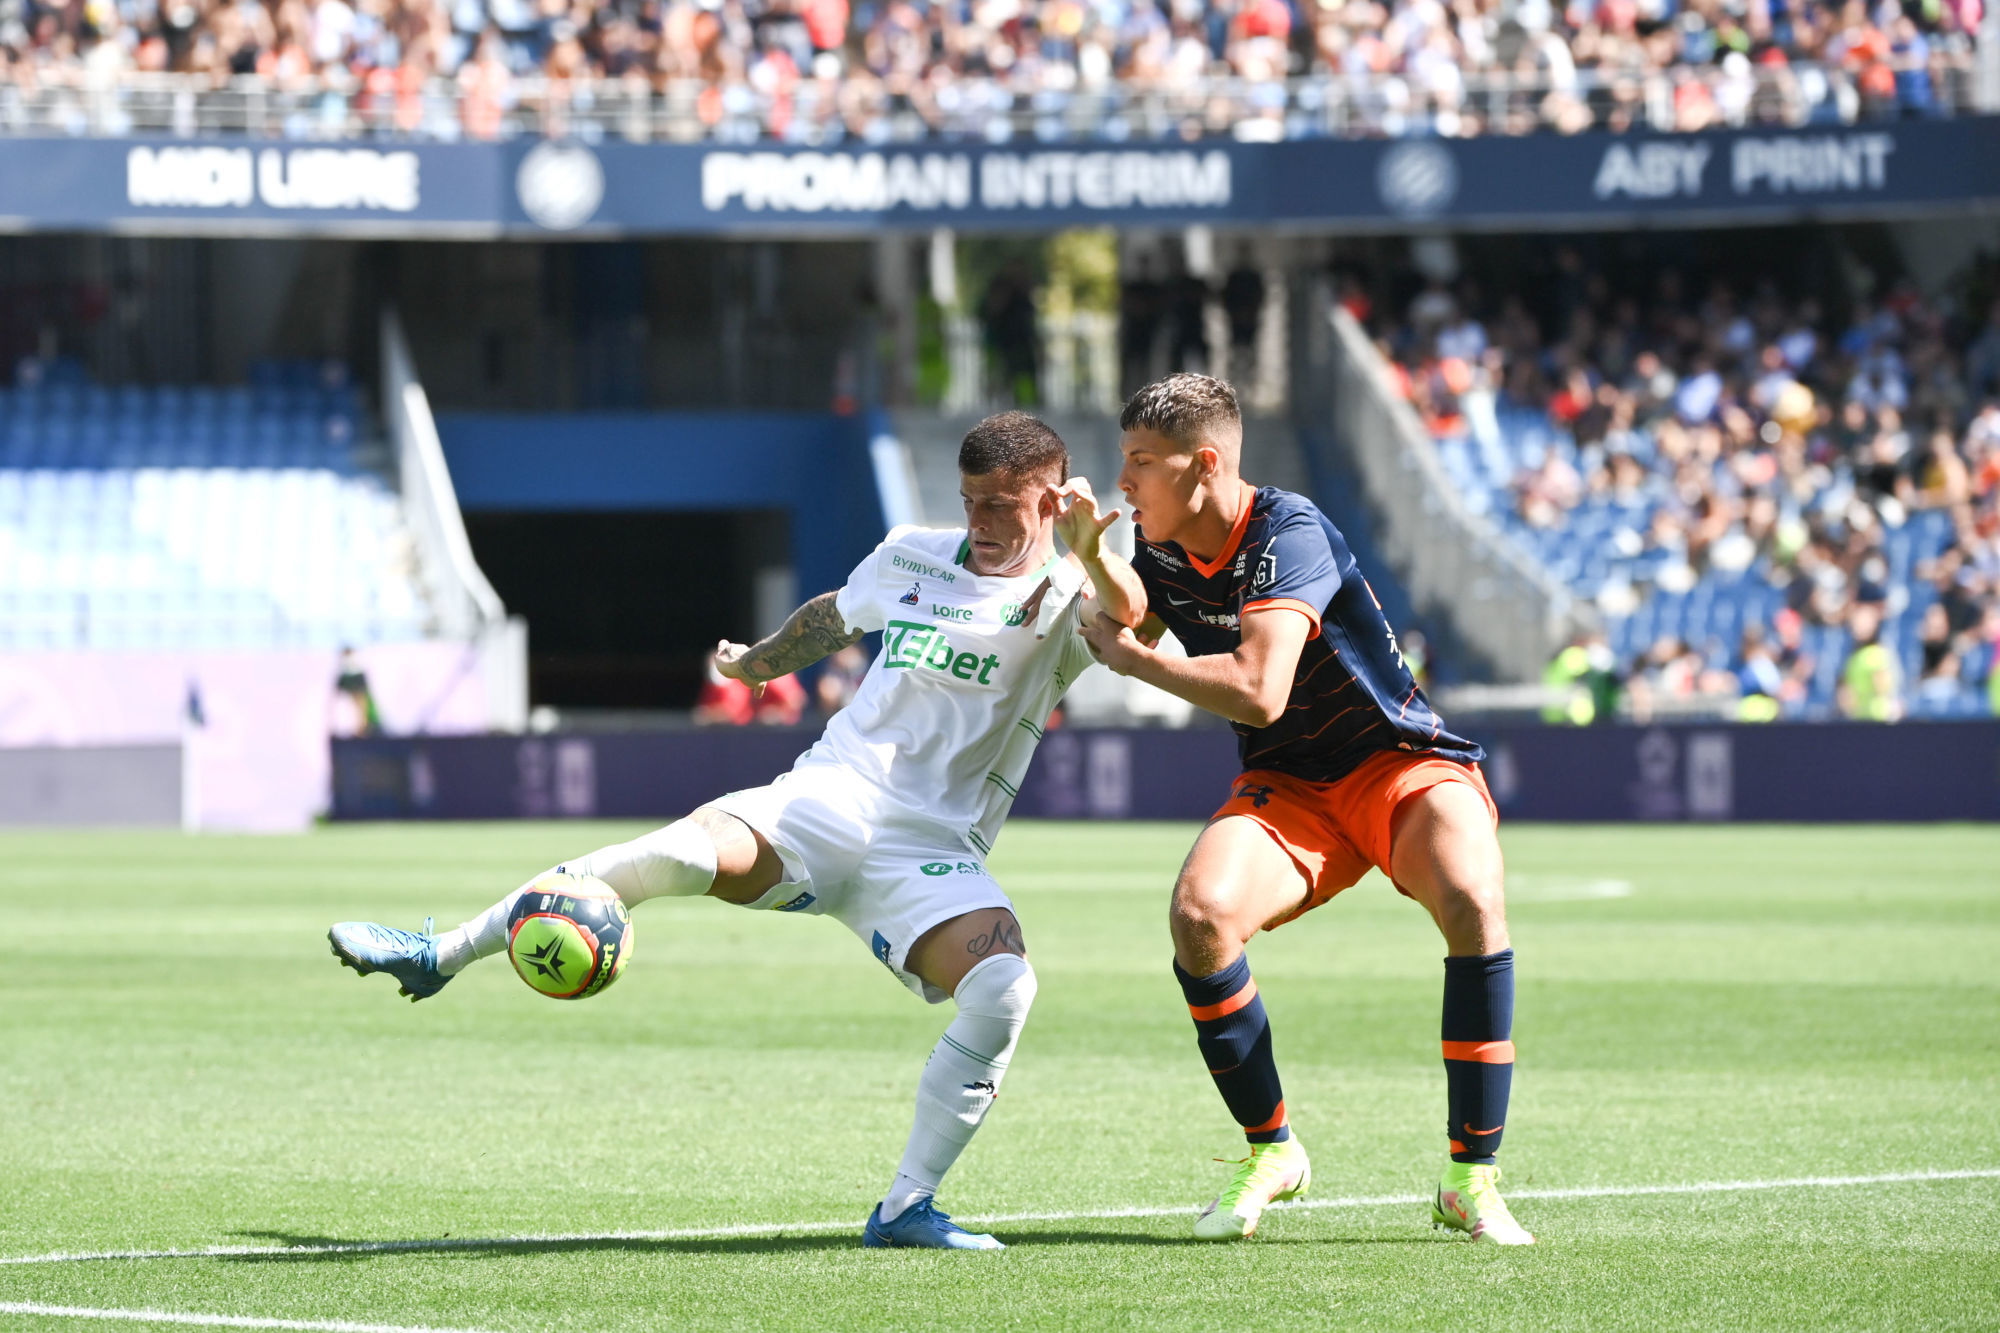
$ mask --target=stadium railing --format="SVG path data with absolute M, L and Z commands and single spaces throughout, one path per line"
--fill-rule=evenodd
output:
M 1895 95 L 1867 93 L 1857 70 L 1824 64 L 1679 66 L 1645 71 L 1465 71 L 1438 88 L 1404 75 L 1312 74 L 1274 82 L 1216 76 L 1177 86 L 1118 83 L 1090 89 L 1017 89 L 1000 80 L 960 77 L 916 98 L 888 98 L 875 84 L 804 80 L 774 92 L 691 79 L 513 77 L 499 96 L 464 94 L 453 80 L 436 77 L 419 86 L 381 89 L 340 70 L 278 84 L 259 78 L 129 72 L 110 82 L 59 66 L 32 85 L 0 83 L 0 134 L 241 134 L 312 140 L 509 138 L 524 134 L 652 142 L 900 143 L 943 139 L 1120 142 L 1226 135 L 1248 141 L 1413 134 L 1522 133 L 1610 128 L 1668 131 L 1735 126 L 1794 126 L 1961 114 L 1993 108 L 2000 92 L 1973 52 L 1939 52 L 1925 64 L 1900 70 Z
M 1321 401 L 1300 407 L 1327 417 L 1359 480 L 1363 500 L 1376 516 L 1377 542 L 1419 609 L 1451 624 L 1468 650 L 1484 659 L 1501 683 L 1537 680 L 1555 651 L 1575 632 L 1595 622 L 1594 612 L 1510 543 L 1490 519 L 1473 512 L 1453 484 L 1434 443 L 1410 404 L 1391 389 L 1386 365 L 1357 321 L 1320 287 L 1314 298 L 1331 308 L 1316 322 L 1329 333 L 1324 344 L 1306 350 L 1319 369 L 1312 377 Z
M 380 334 L 383 411 L 403 498 L 403 507 L 422 577 L 427 586 L 444 636 L 465 641 L 482 661 L 484 678 L 496 683 L 492 691 L 495 727 L 516 732 L 527 727 L 527 625 L 520 617 L 511 617 L 474 558 L 441 442 L 398 315 L 392 307 L 382 312 Z

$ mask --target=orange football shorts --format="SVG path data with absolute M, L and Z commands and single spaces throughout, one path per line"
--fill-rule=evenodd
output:
M 1391 878 L 1391 843 L 1396 814 L 1404 802 L 1442 783 L 1463 782 L 1479 792 L 1498 827 L 1498 812 L 1479 768 L 1420 752 L 1385 750 L 1374 755 L 1336 783 L 1317 783 L 1269 770 L 1247 770 L 1237 778 L 1230 796 L 1210 819 L 1241 815 L 1259 823 L 1298 866 L 1310 884 L 1306 903 L 1264 927 L 1275 928 L 1322 904 L 1359 880 L 1372 865 Z

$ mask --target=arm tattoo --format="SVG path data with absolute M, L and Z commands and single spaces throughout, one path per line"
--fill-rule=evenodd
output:
M 1011 916 L 1003 915 L 990 932 L 974 936 L 966 945 L 967 953 L 982 959 L 998 952 L 1024 954 L 1021 933 Z
M 863 637 L 862 631 L 849 631 L 836 605 L 836 593 L 828 592 L 810 600 L 793 613 L 779 630 L 750 648 L 738 662 L 744 674 L 750 680 L 768 681 L 791 673 L 816 662 Z

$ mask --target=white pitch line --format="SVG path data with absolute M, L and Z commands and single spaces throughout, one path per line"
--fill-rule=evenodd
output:
M 92 1308 L 19 1302 L 0 1302 L 0 1314 L 154 1323 L 305 1331 L 309 1333 L 478 1333 L 474 1330 L 455 1330 L 334 1320 L 301 1320 L 154 1310 Z
M 103 1261 L 211 1258 L 291 1259 L 329 1255 L 455 1251 L 545 1245 L 717 1239 L 850 1230 L 857 1224 L 849 1219 L 609 1232 L 532 1234 L 509 1237 L 353 1242 L 291 1246 L 215 1246 L 180 1249 L 61 1252 L 0 1258 L 0 1267 Z M 1820 1176 L 1624 1186 L 1593 1186 L 1508 1190 L 1510 1200 L 1564 1200 L 1733 1193 L 1808 1188 L 1839 1188 L 1941 1181 L 2000 1179 L 2000 1168 L 1973 1168 L 1840 1176 Z M 1108 1209 L 1001 1213 L 956 1217 L 958 1222 L 983 1225 L 1031 1222 L 1107 1220 L 1188 1215 L 1200 1211 L 1197 1204 Z M 1344 1209 L 1418 1205 L 1432 1201 L 1429 1194 L 1324 1197 L 1276 1205 L 1272 1211 Z M 362 1325 L 339 1325 L 343 1329 L 361 1330 Z

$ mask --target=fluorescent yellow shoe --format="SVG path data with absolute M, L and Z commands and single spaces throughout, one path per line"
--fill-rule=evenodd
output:
M 1246 1238 L 1255 1233 L 1264 1211 L 1270 1204 L 1305 1196 L 1310 1184 L 1311 1170 L 1307 1156 L 1296 1136 L 1284 1142 L 1249 1145 L 1250 1155 L 1238 1162 L 1238 1169 L 1221 1194 L 1196 1219 L 1194 1234 L 1200 1240 L 1227 1240 Z
M 1452 1162 L 1448 1167 L 1433 1204 L 1432 1223 L 1434 1228 L 1442 1227 L 1466 1233 L 1473 1241 L 1504 1245 L 1532 1245 L 1535 1238 L 1517 1223 L 1497 1190 L 1501 1169 L 1495 1164 L 1472 1164 Z

